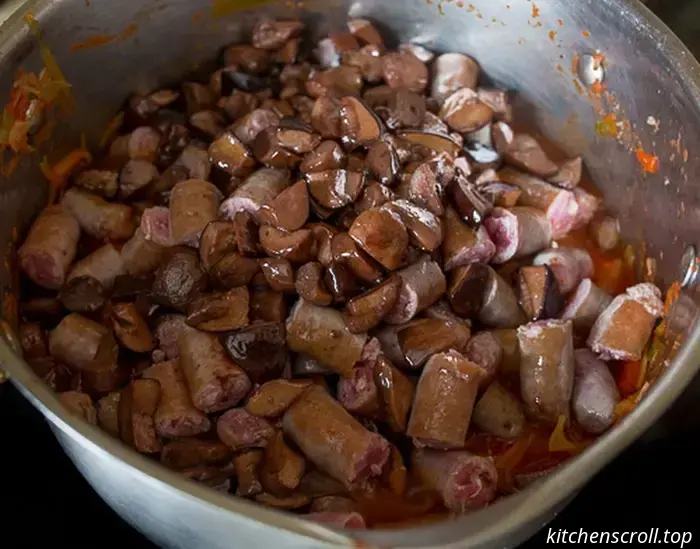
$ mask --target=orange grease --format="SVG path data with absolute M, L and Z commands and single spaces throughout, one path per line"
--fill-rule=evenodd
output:
M 80 42 L 75 42 L 69 46 L 69 51 L 74 52 L 83 51 L 115 42 L 123 42 L 132 36 L 138 29 L 138 25 L 133 24 L 125 28 L 120 34 L 102 35 L 94 35 Z
M 659 158 L 656 156 L 649 153 L 645 152 L 641 146 L 639 146 L 636 152 L 636 156 L 644 172 L 652 174 L 657 173 L 659 168 Z
M 584 30 L 583 32 L 582 30 L 582 36 L 586 38 L 590 38 L 591 35 L 589 31 L 588 30 Z
M 538 7 L 533 3 L 532 6 L 532 17 L 535 18 L 539 17 L 540 13 L 540 11 Z
M 552 31 L 549 32 L 549 36 L 550 40 L 554 41 L 556 37 L 557 33 L 557 32 L 552 30 Z

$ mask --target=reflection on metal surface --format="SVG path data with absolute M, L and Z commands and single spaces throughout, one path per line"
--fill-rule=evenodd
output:
M 603 84 L 605 77 L 605 73 L 604 58 L 599 54 L 587 54 L 582 55 L 579 61 L 579 72 L 578 76 L 584 84 L 590 87 L 597 83 L 599 84 Z
M 680 274 L 679 280 L 682 288 L 686 288 L 694 286 L 697 282 L 698 270 L 699 272 L 698 259 L 694 245 L 689 245 L 686 249 L 681 259 Z

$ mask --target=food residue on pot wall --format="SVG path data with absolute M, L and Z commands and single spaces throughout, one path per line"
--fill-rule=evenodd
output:
M 120 33 L 114 34 L 99 34 L 91 36 L 86 39 L 79 42 L 72 43 L 69 47 L 70 52 L 76 52 L 90 49 L 117 42 L 123 42 L 132 36 L 138 29 L 138 25 L 132 23 Z

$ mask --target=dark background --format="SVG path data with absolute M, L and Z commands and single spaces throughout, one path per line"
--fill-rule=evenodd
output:
M 32 548 L 48 545 L 76 549 L 108 546 L 142 549 L 155 547 L 121 520 L 90 488 L 60 449 L 43 419 L 12 387 L 7 384 L 0 387 L 0 527 L 4 546 L 9 549 Z M 675 409 L 653 436 L 639 441 L 597 476 L 581 493 L 549 526 L 553 529 L 596 531 L 638 531 L 653 528 L 692 532 L 694 538 L 690 546 L 700 546 L 700 529 L 697 525 L 697 496 L 700 492 L 700 439 L 696 421 L 690 421 L 696 398 L 686 395 L 685 405 Z M 646 4 L 656 12 L 698 56 L 700 49 L 700 0 L 646 0 Z M 547 527 L 522 547 L 537 548 L 546 544 L 547 532 Z

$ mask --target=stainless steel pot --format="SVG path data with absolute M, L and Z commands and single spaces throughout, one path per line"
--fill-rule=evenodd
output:
M 82 133 L 94 144 L 129 92 L 155 89 L 206 63 L 221 46 L 244 39 L 245 31 L 260 14 L 304 17 L 319 36 L 343 25 L 347 15 L 371 17 L 400 41 L 412 39 L 436 50 L 464 51 L 476 57 L 495 84 L 518 91 L 518 113 L 571 154 L 582 154 L 592 177 L 621 218 L 626 237 L 645 240 L 648 257 L 655 258 L 659 283 L 666 285 L 676 278 L 687 246 L 694 242 L 700 217 L 700 193 L 692 177 L 700 171 L 700 158 L 693 149 L 700 144 L 700 67 L 680 42 L 642 4 L 620 0 L 549 0 L 538 3 L 524 0 L 391 0 L 311 0 L 268 3 L 252 0 L 183 0 L 111 2 L 104 0 L 36 0 L 25 5 L 34 14 L 74 91 L 78 107 L 75 115 L 61 124 L 53 142 L 66 151 Z M 340 533 L 289 515 L 226 496 L 189 481 L 135 453 L 100 431 L 71 417 L 14 351 L 10 340 L 0 342 L 0 362 L 18 388 L 46 416 L 62 446 L 93 487 L 124 518 L 159 545 L 178 548 L 285 547 L 351 547 L 361 538 L 369 547 L 434 547 L 477 548 L 514 546 L 546 524 L 588 480 L 649 427 L 687 386 L 700 365 L 700 328 L 695 326 L 697 296 L 693 292 L 695 256 L 685 256 L 687 288 L 670 314 L 667 335 L 684 339 L 670 366 L 633 413 L 579 457 L 542 482 L 487 509 L 448 523 L 405 530 Z M 35 160 L 25 160 L 11 178 L 0 183 L 0 240 L 9 243 L 14 226 L 22 232 L 46 199 L 46 189 Z M 21 19 L 22 9 L 0 29 L 0 89 L 9 92 L 15 72 L 21 65 L 36 71 L 40 66 L 36 43 Z M 596 120 L 613 111 L 622 131 L 619 140 L 596 134 Z M 638 149 L 658 155 L 659 173 L 645 175 L 637 159 Z M 71 52 L 71 45 L 100 34 L 105 45 Z M 606 92 L 600 101 L 587 85 L 603 75 Z M 599 50 L 606 57 L 601 72 L 590 56 Z M 7 286 L 12 280 L 4 265 L 0 281 Z

